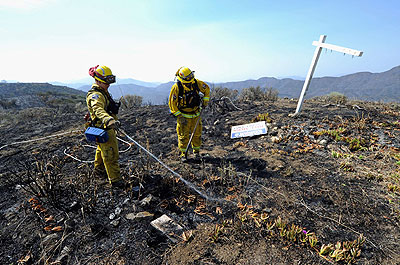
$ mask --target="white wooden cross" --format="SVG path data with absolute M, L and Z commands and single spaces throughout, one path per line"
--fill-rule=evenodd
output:
M 316 50 L 315 50 L 311 65 L 308 72 L 307 76 L 305 80 L 297 106 L 296 110 L 297 111 L 293 114 L 296 115 L 300 112 L 304 98 L 308 89 L 313 75 L 322 49 L 324 48 L 341 52 L 345 54 L 349 54 L 353 56 L 356 56 L 361 57 L 363 53 L 364 52 L 360 51 L 335 45 L 325 43 L 326 35 L 320 35 L 320 37 L 319 41 L 313 41 L 312 45 L 316 46 Z

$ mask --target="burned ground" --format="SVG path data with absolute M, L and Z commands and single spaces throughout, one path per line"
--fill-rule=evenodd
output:
M 1 144 L 0 155 L 1 192 L 0 215 L 1 236 L 0 264 L 155 264 L 330 264 L 335 263 L 378 264 L 400 264 L 400 200 L 399 105 L 364 102 L 350 102 L 346 105 L 331 105 L 312 100 L 306 101 L 302 114 L 295 117 L 287 116 L 295 110 L 296 102 L 285 98 L 274 102 L 251 102 L 238 104 L 239 110 L 230 105 L 230 109 L 211 106 L 204 112 L 202 159 L 179 163 L 176 144 L 175 119 L 169 115 L 167 106 L 145 106 L 132 111 L 123 111 L 120 116 L 123 130 L 130 136 L 195 187 L 201 194 L 186 184 L 121 135 L 120 148 L 120 160 L 122 174 L 129 187 L 124 190 L 113 190 L 104 183 L 105 179 L 92 176 L 92 164 L 74 160 L 92 161 L 95 150 L 85 141 L 81 124 L 83 114 L 51 109 L 38 109 L 26 111 L 16 119 L 2 122 L 0 129 Z M 268 129 L 268 134 L 248 138 L 230 139 L 231 126 L 249 123 L 265 119 Z M 173 236 L 179 240 L 174 242 L 151 226 L 150 222 L 165 214 L 184 227 L 185 234 Z M 20 143 L 46 136 L 55 136 L 40 140 Z

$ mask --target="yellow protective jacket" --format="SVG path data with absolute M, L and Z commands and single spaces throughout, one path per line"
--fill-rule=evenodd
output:
M 179 87 L 177 83 L 172 86 L 169 98 L 169 104 L 170 112 L 175 116 L 182 114 L 183 117 L 188 118 L 194 118 L 200 116 L 200 107 L 198 106 L 191 108 L 184 106 L 184 99 L 179 97 Z M 210 97 L 210 89 L 208 85 L 204 82 L 200 80 L 195 79 L 200 92 L 204 94 L 203 101 L 205 106 L 207 105 Z M 191 88 L 187 88 L 183 83 L 183 94 L 190 91 L 195 89 L 195 84 L 192 84 Z M 181 106 L 179 110 L 178 106 Z
M 101 88 L 97 85 L 93 83 L 91 91 L 89 89 L 86 99 L 87 104 L 90 115 L 93 124 L 93 126 L 98 127 L 106 128 L 107 125 L 112 119 L 117 120 L 117 116 L 107 111 L 108 107 L 109 107 L 110 101 L 107 97 L 111 97 L 109 93 Z

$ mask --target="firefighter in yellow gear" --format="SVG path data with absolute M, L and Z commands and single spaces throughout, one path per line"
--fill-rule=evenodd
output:
M 176 73 L 177 82 L 172 86 L 169 97 L 169 105 L 170 111 L 177 119 L 177 127 L 176 127 L 178 138 L 178 146 L 181 152 L 180 157 L 183 160 L 185 156 L 186 149 L 191 135 L 195 127 L 197 120 L 200 119 L 199 123 L 193 136 L 191 144 L 195 157 L 199 156 L 201 143 L 202 124 L 200 114 L 201 108 L 207 107 L 210 97 L 210 87 L 204 82 L 194 78 L 194 71 L 192 71 L 187 67 L 180 67 Z M 200 92 L 204 96 L 201 100 Z
M 118 141 L 117 143 L 116 132 L 118 121 L 117 116 L 120 103 L 116 103 L 112 98 L 108 91 L 109 85 L 115 82 L 115 77 L 112 73 L 111 69 L 106 66 L 97 66 L 89 69 L 89 74 L 95 79 L 95 83 L 92 86 L 87 95 L 86 100 L 91 120 L 91 126 L 103 129 L 107 131 L 109 138 L 107 142 L 103 143 L 97 143 L 94 166 L 94 171 L 98 173 L 106 171 L 110 184 L 117 186 L 121 186 L 122 180 L 120 176 L 119 158 Z

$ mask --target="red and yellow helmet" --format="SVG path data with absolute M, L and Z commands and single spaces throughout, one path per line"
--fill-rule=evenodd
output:
M 187 67 L 180 67 L 176 73 L 176 75 L 178 79 L 181 83 L 193 83 L 194 81 L 194 71 L 192 71 Z
M 96 67 L 93 67 L 89 69 L 89 74 L 97 80 L 104 83 L 109 84 L 115 83 L 116 79 L 116 78 L 112 73 L 111 69 L 109 67 L 105 66 L 100 66 L 99 68 L 98 64 Z

